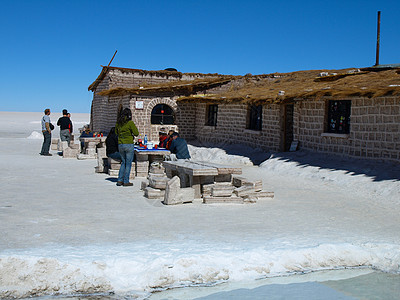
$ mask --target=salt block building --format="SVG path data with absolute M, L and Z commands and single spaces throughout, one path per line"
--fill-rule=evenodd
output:
M 135 122 L 141 132 L 156 140 L 159 128 L 176 129 L 187 140 L 195 139 L 201 142 L 228 143 L 241 143 L 271 151 L 287 151 L 299 148 L 325 153 L 339 154 L 344 156 L 388 160 L 400 163 L 400 65 L 387 65 L 358 69 L 297 71 L 299 72 L 236 76 L 213 74 L 182 73 L 172 70 L 150 71 L 110 67 L 104 67 L 95 82 L 88 88 L 94 92 L 91 115 L 91 125 L 95 131 L 106 131 L 115 124 L 118 109 L 122 107 L 131 107 Z

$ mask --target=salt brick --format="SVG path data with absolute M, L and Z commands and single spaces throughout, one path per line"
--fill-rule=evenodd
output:
M 227 197 L 217 197 L 207 196 L 203 198 L 203 202 L 207 204 L 222 203 L 237 203 L 241 204 L 245 202 L 244 201 L 243 198 L 235 196 Z

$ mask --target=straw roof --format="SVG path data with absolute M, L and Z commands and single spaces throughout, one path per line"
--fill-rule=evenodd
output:
M 400 68 L 396 66 L 389 68 L 375 68 L 331 70 L 312 70 L 287 73 L 276 73 L 270 74 L 237 76 L 213 74 L 184 73 L 196 77 L 201 77 L 194 80 L 181 80 L 183 73 L 175 71 L 148 71 L 136 69 L 130 69 L 111 67 L 103 67 L 101 74 L 88 89 L 93 91 L 97 85 L 106 75 L 109 69 L 117 69 L 129 72 L 135 72 L 160 76 L 173 76 L 177 79 L 166 82 L 155 84 L 144 84 L 131 88 L 114 88 L 100 92 L 99 95 L 110 96 L 117 96 L 129 94 L 164 96 L 180 96 L 176 101 L 187 102 L 205 102 L 212 103 L 227 102 L 262 103 L 278 103 L 290 101 L 297 99 L 320 99 L 321 97 L 342 98 L 354 96 L 367 97 L 375 97 L 391 95 L 400 95 Z M 213 89 L 224 85 L 223 89 Z
M 178 71 L 166 70 L 149 70 L 135 69 L 118 67 L 106 66 L 101 66 L 102 70 L 99 75 L 93 83 L 88 87 L 88 91 L 94 91 L 100 83 L 106 76 L 109 70 L 118 70 L 122 72 L 132 73 L 136 73 L 142 75 L 148 75 L 158 77 L 163 77 L 168 78 L 172 77 L 178 80 L 180 80 L 184 75 L 203 78 L 210 77 L 233 77 L 230 75 L 223 75 L 215 73 L 211 74 L 195 73 L 183 73 Z
M 109 70 L 119 70 L 123 72 L 136 73 L 138 73 L 142 75 L 148 75 L 152 76 L 169 77 L 182 78 L 183 73 L 177 71 L 161 70 L 153 70 L 155 71 L 149 70 L 136 69 L 126 68 L 117 67 L 105 66 L 100 66 L 102 67 L 102 71 L 101 72 L 94 82 L 88 87 L 88 91 L 94 91 L 100 82 L 104 79 L 107 74 Z
M 220 93 L 184 96 L 177 99 L 177 101 L 188 102 L 228 102 L 263 103 L 279 103 L 299 99 L 320 99 L 321 97 L 342 98 L 351 96 L 372 97 L 376 97 L 390 95 L 400 95 L 400 69 L 395 68 L 388 70 L 377 70 L 366 71 L 355 69 L 333 70 L 321 70 L 301 71 L 289 73 L 277 73 L 259 76 L 247 76 L 243 77 L 243 84 L 235 85 L 232 84 L 231 88 L 225 92 Z
M 125 88 L 119 87 L 106 90 L 99 92 L 99 95 L 106 96 L 119 96 L 128 94 L 145 95 L 154 95 L 158 96 L 163 95 L 189 95 L 225 84 L 231 81 L 235 76 L 226 76 L 220 75 L 216 78 L 201 78 L 193 80 L 177 80 L 166 82 L 160 83 L 155 85 L 147 84 L 140 84 L 142 85 L 134 88 Z

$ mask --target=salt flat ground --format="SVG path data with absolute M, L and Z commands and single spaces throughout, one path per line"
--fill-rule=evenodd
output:
M 40 135 L 40 113 L 16 113 L 0 112 L 0 224 L 2 231 L 0 238 L 0 298 L 7 296 L 25 297 L 33 295 L 57 294 L 71 294 L 79 292 L 102 292 L 140 293 L 160 288 L 227 281 L 237 281 L 302 272 L 348 267 L 365 266 L 393 273 L 399 273 L 400 257 L 400 166 L 394 163 L 344 159 L 304 152 L 273 155 L 259 166 L 249 165 L 244 153 L 239 156 L 228 155 L 229 151 L 207 147 L 190 147 L 193 159 L 204 159 L 211 155 L 214 161 L 243 165 L 243 176 L 252 179 L 261 179 L 265 190 L 275 191 L 275 199 L 244 205 L 194 205 L 163 206 L 159 200 L 147 200 L 140 189 L 140 178 L 134 179 L 134 187 L 117 187 L 114 179 L 105 174 L 95 174 L 96 160 L 64 159 L 56 155 L 47 158 L 39 155 L 42 142 Z M 76 129 L 89 121 L 88 114 L 73 114 L 72 119 Z M 52 122 L 56 123 L 58 116 L 52 116 Z M 58 132 L 54 132 L 52 137 L 58 137 Z

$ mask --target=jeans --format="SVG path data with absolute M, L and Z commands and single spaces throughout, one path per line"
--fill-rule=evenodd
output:
M 134 158 L 134 144 L 119 144 L 119 152 L 121 155 L 121 166 L 120 168 L 118 177 L 118 181 L 124 183 L 129 183 L 130 172 L 131 170 L 132 162 Z
M 71 135 L 69 129 L 63 129 L 65 130 L 60 130 L 60 137 L 61 141 L 66 141 L 68 142 L 68 146 L 70 145 Z
M 120 153 L 119 152 L 115 152 L 110 154 L 109 153 L 108 157 L 113 159 L 115 160 L 122 161 L 122 158 Z
M 45 154 L 49 154 L 49 151 L 51 143 L 51 133 L 47 132 L 49 131 L 45 131 L 43 132 L 44 140 L 42 146 L 42 148 L 40 154 L 44 155 Z

